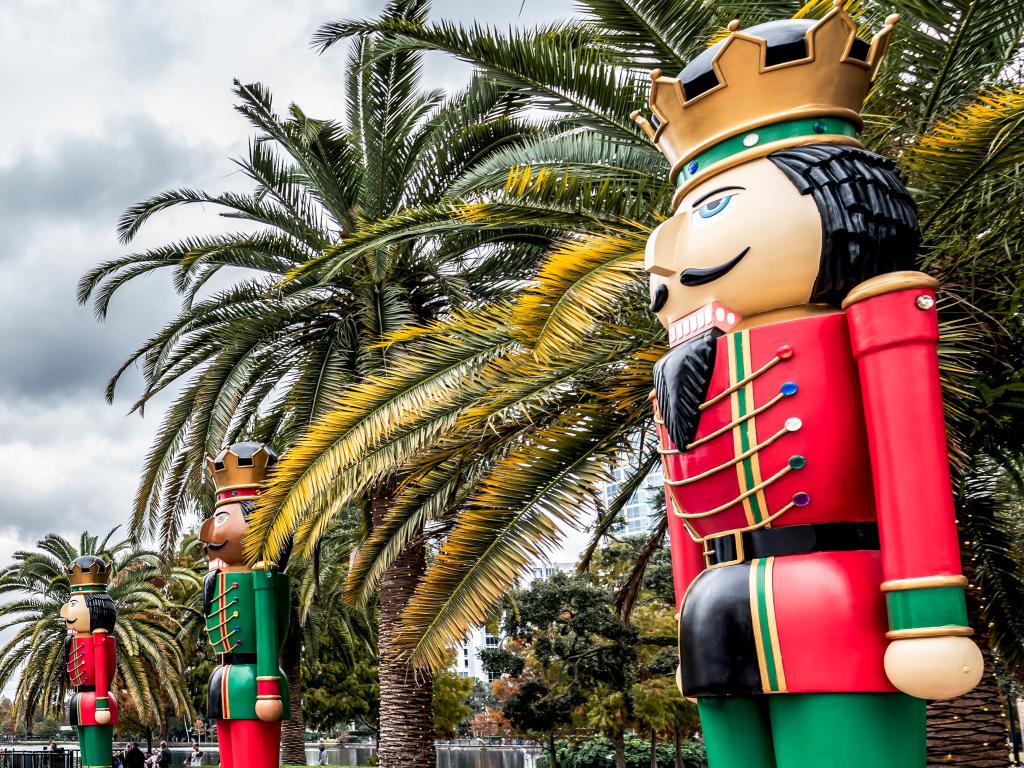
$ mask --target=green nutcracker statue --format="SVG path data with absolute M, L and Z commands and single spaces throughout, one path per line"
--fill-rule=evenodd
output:
M 222 768 L 278 768 L 282 721 L 290 716 L 287 682 L 279 666 L 279 655 L 288 628 L 289 608 L 288 578 L 271 563 L 258 563 L 252 569 L 246 565 L 243 549 L 248 520 L 268 472 L 277 461 L 277 453 L 261 443 L 246 442 L 233 445 L 208 462 L 217 490 L 215 513 L 201 526 L 200 535 L 209 559 L 209 572 L 204 580 L 204 599 L 208 638 L 220 661 L 210 677 L 208 695 L 208 716 L 216 720 Z
M 77 558 L 68 568 L 71 596 L 59 612 L 67 627 L 67 666 L 70 683 L 75 690 L 69 705 L 70 724 L 78 729 L 82 768 L 110 768 L 112 764 L 112 741 L 113 727 L 118 721 L 117 701 L 109 691 L 115 670 L 116 640 L 112 635 L 116 620 L 116 607 L 106 591 L 109 575 L 108 565 L 98 557 L 88 555 Z

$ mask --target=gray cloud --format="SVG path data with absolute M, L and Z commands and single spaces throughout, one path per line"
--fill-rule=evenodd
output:
M 102 386 L 117 364 L 176 311 L 177 301 L 165 276 L 146 277 L 116 297 L 107 323 L 100 324 L 74 300 L 76 280 L 91 266 L 127 252 L 116 240 L 114 225 L 123 208 L 158 191 L 181 185 L 217 190 L 241 184 L 231 158 L 242 153 L 252 132 L 232 108 L 231 80 L 264 82 L 274 92 L 280 111 L 294 100 L 312 115 L 340 117 L 344 111 L 341 49 L 318 57 L 307 44 L 321 23 L 342 18 L 373 16 L 383 7 L 383 0 L 303 0 L 286 4 L 271 0 L 227 0 L 223 2 L 138 0 L 103 3 L 66 3 L 55 0 L 8 0 L 0 5 L 0 78 L 5 119 L 0 125 L 0 415 L 0 565 L 15 550 L 54 530 L 75 539 L 84 528 L 97 533 L 127 520 L 140 466 L 168 398 L 161 398 L 143 419 L 123 415 L 138 389 L 138 378 L 128 380 L 114 408 L 103 403 Z M 500 25 L 551 20 L 571 13 L 570 0 L 435 1 L 433 16 Z M 145 227 L 133 247 L 143 249 L 185 236 L 223 229 L 226 222 L 199 208 L 162 214 Z M 425 62 L 425 83 L 432 87 L 456 87 L 464 81 L 469 67 L 436 54 Z

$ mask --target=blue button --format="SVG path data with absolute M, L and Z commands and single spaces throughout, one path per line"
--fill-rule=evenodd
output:
M 691 161 L 687 166 L 687 173 L 691 175 L 697 172 L 699 166 L 697 161 Z
M 798 386 L 794 381 L 789 381 L 782 384 L 780 388 L 780 392 L 786 396 L 790 396 L 794 394 L 798 391 Z

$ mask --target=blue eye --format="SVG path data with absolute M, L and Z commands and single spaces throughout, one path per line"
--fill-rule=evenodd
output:
M 702 205 L 697 211 L 700 217 L 705 219 L 710 218 L 722 212 L 728 205 L 730 201 L 736 194 L 730 194 L 710 201 Z

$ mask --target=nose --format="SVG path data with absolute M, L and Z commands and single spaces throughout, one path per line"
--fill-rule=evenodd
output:
M 650 274 L 667 277 L 677 273 L 680 260 L 679 252 L 681 237 L 681 230 L 685 222 L 685 216 L 672 216 L 656 228 L 647 241 L 645 252 L 645 270 Z
M 210 543 L 213 526 L 213 518 L 206 519 L 201 526 L 199 532 L 199 539 L 205 545 Z

